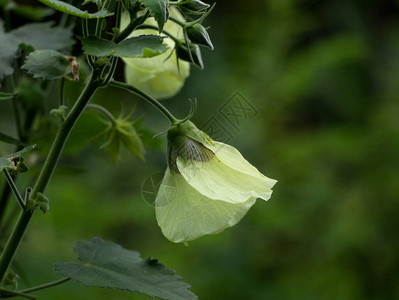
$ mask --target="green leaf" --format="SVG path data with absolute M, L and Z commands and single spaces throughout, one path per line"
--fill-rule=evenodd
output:
M 5 169 L 14 169 L 14 166 L 10 159 L 4 157 L 0 157 L 0 171 L 4 170 Z
M 39 50 L 30 53 L 26 59 L 24 65 L 20 68 L 33 75 L 34 78 L 45 80 L 56 80 L 61 78 L 65 76 L 69 70 L 69 66 L 70 64 L 68 60 L 64 55 L 59 52 L 52 50 Z
M 0 56 L 0 83 L 5 76 L 11 75 L 14 71 L 14 66 L 15 60 L 19 57 L 20 53 L 18 46 L 18 41 L 12 36 L 4 31 L 3 27 L 3 23 L 0 18 L 0 43 L 1 47 Z
M 66 48 L 74 44 L 74 40 L 72 38 L 72 28 L 52 27 L 52 23 L 33 23 L 25 25 L 7 33 L 3 30 L 3 23 L 0 19 L 0 43 L 1 47 L 0 54 L 0 83 L 5 76 L 13 74 L 15 61 L 20 55 L 19 45 L 24 45 L 30 50 L 48 49 L 57 50 Z
M 23 142 L 8 135 L 0 132 L 0 141 L 10 144 L 19 145 L 21 146 L 25 144 Z
M 52 22 L 48 22 L 44 23 L 31 23 L 20 27 L 10 32 L 10 33 L 18 42 L 20 44 L 31 46 L 35 50 L 47 49 L 56 50 L 61 50 L 73 45 L 75 42 L 72 37 L 73 35 L 71 28 L 56 27 L 52 27 Z
M 110 12 L 106 10 L 101 10 L 95 13 L 88 13 L 87 11 L 83 11 L 72 5 L 62 1 L 56 0 L 38 0 L 42 3 L 52 8 L 62 12 L 82 18 L 92 19 L 95 18 L 102 18 L 110 16 L 114 15 Z
M 76 242 L 74 249 L 78 254 L 78 259 L 84 264 L 74 263 L 58 263 L 54 265 L 56 272 L 76 280 L 85 286 L 105 287 L 115 289 L 126 290 L 164 299 L 179 300 L 184 300 L 197 299 L 197 296 L 189 290 L 190 286 L 182 281 L 180 277 L 175 275 L 174 271 L 166 269 L 164 265 L 160 263 L 155 259 L 142 260 L 138 252 L 127 250 L 117 244 L 97 238 L 87 241 Z
M 22 155 L 29 151 L 33 149 L 37 145 L 31 145 L 27 147 L 26 147 L 21 150 L 17 152 L 0 157 L 0 171 L 2 171 L 4 169 L 10 169 L 14 170 L 15 168 L 15 167 L 11 160 L 22 157 Z
M 167 4 L 167 0 L 141 0 L 140 2 L 145 6 L 147 7 L 151 14 L 157 22 L 158 24 L 160 34 L 161 33 L 166 22 L 168 18 Z
M 84 53 L 87 55 L 92 55 L 100 57 L 114 55 L 119 57 L 138 58 L 147 58 L 155 56 L 165 52 L 169 49 L 167 46 L 163 44 L 163 37 L 152 35 L 142 35 L 129 38 L 117 44 L 111 41 L 107 40 L 91 35 L 85 38 L 80 38 L 82 42 Z
M 12 93 L 0 92 L 0 101 L 7 100 L 11 100 L 16 96 Z
M 21 150 L 14 153 L 3 156 L 5 158 L 18 158 L 22 156 L 27 152 L 30 151 L 36 147 L 36 145 L 31 145 L 29 146 L 28 146 L 22 149 Z

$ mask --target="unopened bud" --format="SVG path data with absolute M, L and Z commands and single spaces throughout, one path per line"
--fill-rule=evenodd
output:
M 188 37 L 189 37 L 190 41 L 196 44 L 208 47 L 212 50 L 214 49 L 213 45 L 210 39 L 209 35 L 206 30 L 201 24 L 197 23 L 192 26 L 191 26 L 186 29 Z
M 192 63 L 196 65 L 200 68 L 203 69 L 204 67 L 201 52 L 199 46 L 194 44 L 190 44 L 190 51 L 188 48 L 186 44 L 180 44 L 176 47 L 176 51 L 178 58 Z

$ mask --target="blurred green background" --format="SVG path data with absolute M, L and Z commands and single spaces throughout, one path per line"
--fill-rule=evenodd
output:
M 152 255 L 178 272 L 201 299 L 399 299 L 399 174 L 399 2 L 391 0 L 311 0 L 247 1 L 219 1 L 207 23 L 216 50 L 203 49 L 205 71 L 193 68 L 184 88 L 176 97 L 162 102 L 181 118 L 189 109 L 188 98 L 198 98 L 199 109 L 193 120 L 204 129 L 209 129 L 208 118 L 216 118 L 235 147 L 264 174 L 279 181 L 270 200 L 266 202 L 259 200 L 240 223 L 218 235 L 202 237 L 186 246 L 166 241 L 156 223 L 154 208 L 142 199 L 141 189 L 146 177 L 165 170 L 165 137 L 150 138 L 167 128 L 168 122 L 147 104 L 128 94 L 114 89 L 101 90 L 92 101 L 104 105 L 117 115 L 123 109 L 127 114 L 137 104 L 134 116 L 140 119 L 138 126 L 148 151 L 145 163 L 125 152 L 120 164 L 116 167 L 101 147 L 104 138 L 93 138 L 105 128 L 93 112 L 85 113 L 73 133 L 47 193 L 51 201 L 51 210 L 45 215 L 37 213 L 18 253 L 15 270 L 21 275 L 21 286 L 35 285 L 58 278 L 52 271 L 53 262 L 76 260 L 72 248 L 75 241 L 99 236 L 140 252 L 144 258 Z M 144 296 L 95 288 L 85 288 L 76 283 L 69 282 L 54 289 L 35 293 L 41 299 L 148 299 Z M 238 91 L 256 109 L 256 114 L 240 119 L 239 127 L 234 127 L 221 113 L 220 109 Z M 49 125 L 54 129 L 45 135 L 36 134 L 33 140 L 41 151 L 30 158 L 32 173 L 21 176 L 18 183 L 21 187 L 30 184 L 56 131 L 56 125 Z M 15 134 L 10 107 L 8 103 L 0 103 L 0 131 Z M 73 83 L 68 83 L 67 99 L 73 101 L 78 89 Z M 3 153 L 13 148 L 8 145 L 0 143 Z M 2 245 L 8 232 L 1 232 Z M 122 67 L 117 77 L 123 78 Z

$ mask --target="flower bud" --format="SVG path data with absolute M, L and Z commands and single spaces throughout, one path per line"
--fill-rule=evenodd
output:
M 194 44 L 190 44 L 190 52 L 189 50 L 187 46 L 188 45 L 181 43 L 183 44 L 179 44 L 176 48 L 176 53 L 179 58 L 179 59 L 193 63 L 201 69 L 205 68 L 204 67 L 204 66 L 201 53 L 199 46 Z
M 213 51 L 214 47 L 212 43 L 208 33 L 205 28 L 201 24 L 197 23 L 187 28 L 186 30 L 188 37 L 192 43 L 208 47 Z
M 190 1 L 183 3 L 185 4 L 180 5 L 181 10 L 186 13 L 190 14 L 194 14 L 199 13 L 205 10 L 211 6 L 199 0 L 192 0 Z
M 126 82 L 135 86 L 155 98 L 162 99 L 171 97 L 175 95 L 180 91 L 184 84 L 185 80 L 190 75 L 190 64 L 187 62 L 179 62 L 179 70 L 177 67 L 177 58 L 175 53 L 171 54 L 175 46 L 175 42 L 170 38 L 165 38 L 164 41 L 170 49 L 164 53 L 151 58 L 122 58 L 125 63 L 125 78 Z M 183 34 L 181 26 L 171 21 L 167 21 L 163 28 L 178 38 L 182 38 Z M 130 36 L 135 36 L 145 34 L 157 34 L 156 30 L 146 29 L 138 29 Z M 177 9 L 171 7 L 170 14 L 179 20 L 184 21 L 184 19 Z M 127 14 L 122 16 L 122 29 L 127 26 L 129 18 Z M 153 25 L 157 24 L 153 18 L 148 18 L 144 24 Z

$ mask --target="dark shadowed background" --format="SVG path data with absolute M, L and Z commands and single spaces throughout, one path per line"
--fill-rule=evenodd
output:
M 186 246 L 166 241 L 156 223 L 154 208 L 141 195 L 142 187 L 149 175 L 157 176 L 166 169 L 165 150 L 165 136 L 152 139 L 152 135 L 167 129 L 168 122 L 147 104 L 128 94 L 111 88 L 98 92 L 93 101 L 104 105 L 116 114 L 130 112 L 137 103 L 134 117 L 140 120 L 137 127 L 144 140 L 148 152 L 145 163 L 126 152 L 120 164 L 116 167 L 101 146 L 104 142 L 103 137 L 95 138 L 105 127 L 93 112 L 85 112 L 73 133 L 47 193 L 51 201 L 51 209 L 46 215 L 36 214 L 18 254 L 15 269 L 20 275 L 23 286 L 40 284 L 58 278 L 52 271 L 53 262 L 76 260 L 72 249 L 75 241 L 99 236 L 140 252 L 143 257 L 154 256 L 179 273 L 201 299 L 399 299 L 399 173 L 399 2 L 392 0 L 337 0 L 323 1 L 313 0 L 245 1 L 231 0 L 218 2 L 207 23 L 216 50 L 203 49 L 205 71 L 193 68 L 184 88 L 177 96 L 162 102 L 181 118 L 189 111 L 188 98 L 197 98 L 199 106 L 194 122 L 211 135 L 234 146 L 263 173 L 278 180 L 272 198 L 267 202 L 259 200 L 240 223 L 218 235 L 202 237 Z M 40 299 L 148 299 L 143 296 L 94 288 L 84 288 L 72 281 L 54 289 L 37 293 Z M 56 125 L 45 135 L 38 133 L 32 139 L 41 151 L 31 159 L 31 173 L 20 177 L 18 183 L 21 187 L 30 183 L 56 131 Z M 10 104 L 2 102 L 0 106 L 0 131 L 15 134 Z M 73 101 L 79 88 L 77 84 L 68 83 L 67 101 Z M 14 28 L 24 23 L 24 19 L 15 17 L 11 19 Z M 2 154 L 13 147 L 0 142 Z M 123 65 L 116 76 L 123 79 Z M 2 232 L 2 245 L 8 232 Z

